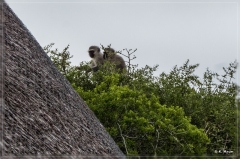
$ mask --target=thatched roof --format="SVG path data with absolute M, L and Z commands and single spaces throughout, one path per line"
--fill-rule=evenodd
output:
M 1 124 L 0 129 L 3 135 L 0 135 L 0 148 L 4 149 L 0 152 L 4 156 L 30 156 L 27 158 L 33 158 L 37 155 L 44 156 L 60 156 L 64 155 L 67 159 L 71 156 L 95 156 L 111 157 L 115 156 L 124 157 L 122 152 L 93 113 L 78 94 L 73 89 L 70 84 L 56 68 L 42 48 L 21 21 L 14 13 L 6 3 L 1 2 L 0 11 L 1 22 L 0 27 L 0 54 L 0 88 Z

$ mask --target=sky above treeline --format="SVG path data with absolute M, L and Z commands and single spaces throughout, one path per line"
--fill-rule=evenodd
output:
M 176 65 L 180 66 L 189 59 L 191 64 L 200 64 L 195 74 L 202 77 L 207 68 L 222 75 L 222 67 L 227 67 L 229 63 L 238 60 L 238 24 L 239 18 L 238 5 L 238 0 L 187 0 L 183 1 L 179 0 L 147 0 L 134 0 L 130 1 L 118 0 L 84 0 L 5 0 L 16 14 L 22 21 L 42 47 L 54 42 L 55 44 L 53 48 L 64 49 L 69 43 L 70 47 L 69 51 L 73 55 L 72 62 L 73 65 L 77 65 L 82 61 L 90 61 L 87 51 L 90 45 L 95 45 L 100 46 L 100 44 L 106 46 L 110 44 L 115 50 L 132 49 L 137 49 L 135 54 L 137 58 L 132 62 L 140 67 L 147 65 L 153 66 L 158 64 L 159 68 L 155 74 L 156 76 L 163 72 L 167 73 Z M 239 77 L 236 76 L 236 82 L 240 83 Z

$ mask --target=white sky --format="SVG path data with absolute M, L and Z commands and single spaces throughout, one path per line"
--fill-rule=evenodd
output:
M 87 51 L 89 46 L 102 44 L 105 46 L 111 44 L 115 50 L 121 50 L 125 48 L 139 50 L 134 54 L 138 57 L 133 61 L 141 67 L 148 65 L 152 66 L 159 63 L 158 75 L 162 72 L 168 72 L 176 65 L 180 66 L 188 59 L 190 59 L 190 64 L 201 64 L 195 73 L 203 78 L 203 73 L 207 68 L 218 73 L 222 73 L 222 67 L 238 59 L 238 47 L 239 43 L 238 36 L 239 7 L 238 0 L 157 0 L 153 1 L 141 0 L 137 1 L 111 0 L 47 0 L 5 0 L 37 40 L 42 47 L 53 42 L 55 43 L 54 48 L 61 50 L 70 43 L 70 53 L 74 56 L 72 60 L 72 65 L 77 65 L 82 61 L 90 61 Z M 238 77 L 238 85 L 240 81 Z

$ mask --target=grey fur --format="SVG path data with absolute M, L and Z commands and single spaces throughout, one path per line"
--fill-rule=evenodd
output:
M 116 65 L 116 69 L 120 69 L 120 71 L 122 71 L 126 69 L 126 65 L 124 59 L 116 53 L 114 49 L 112 48 L 105 48 L 104 51 L 103 56 L 104 60 L 106 60 L 110 62 L 110 63 L 114 63 Z
M 89 55 L 92 59 L 90 65 L 90 66 L 95 73 L 99 68 L 98 66 L 103 64 L 104 62 L 103 54 L 100 52 L 100 48 L 97 46 L 90 46 L 88 51 L 89 53 Z

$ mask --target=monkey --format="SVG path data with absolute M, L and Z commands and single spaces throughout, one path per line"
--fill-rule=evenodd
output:
M 116 65 L 116 69 L 121 71 L 122 73 L 124 69 L 125 70 L 126 70 L 126 66 L 125 62 L 121 56 L 117 55 L 117 54 L 114 49 L 109 47 L 110 48 L 105 48 L 103 54 L 103 59 L 106 61 L 110 61 L 108 62 L 112 63 Z
M 103 65 L 104 61 L 103 54 L 101 52 L 99 47 L 97 46 L 90 46 L 88 51 L 89 55 L 92 59 L 90 65 L 90 66 L 95 73 L 99 68 L 99 65 Z

